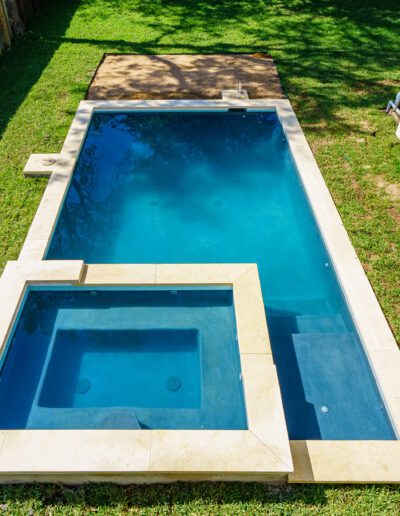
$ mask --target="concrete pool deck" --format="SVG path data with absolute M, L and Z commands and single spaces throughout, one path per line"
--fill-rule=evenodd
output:
M 287 139 L 291 153 L 361 338 L 367 356 L 396 434 L 400 435 L 400 352 L 386 320 L 349 238 L 289 101 L 285 99 L 264 99 L 260 100 L 190 100 L 86 101 L 81 103 L 56 163 L 48 167 L 52 174 L 18 260 L 7 267 L 1 280 L 0 314 L 0 336 L 4 346 L 27 284 L 74 283 L 85 285 L 109 285 L 154 284 L 199 285 L 228 284 L 232 281 L 232 271 L 239 270 L 240 264 L 188 265 L 84 265 L 82 261 L 46 262 L 44 258 L 93 112 L 112 110 L 206 110 L 225 111 L 230 108 L 276 111 Z M 288 482 L 400 482 L 400 440 L 387 441 L 290 441 L 294 472 L 289 472 L 290 463 L 286 461 Z M 7 435 L 0 457 L 0 468 L 5 478 L 17 480 L 24 478 L 16 460 L 21 460 L 19 447 L 23 441 L 31 442 L 35 450 L 54 435 L 54 455 L 45 447 L 47 456 L 35 451 L 37 463 L 28 479 L 56 479 L 55 470 L 45 466 L 52 460 L 58 463 L 59 474 L 66 473 L 65 480 L 80 481 L 94 478 L 87 470 L 85 475 L 82 470 L 73 472 L 66 467 L 66 459 L 59 448 L 65 431 L 48 431 L 41 436 L 34 431 L 19 430 Z M 257 296 L 243 297 L 252 332 L 249 342 L 269 346 L 263 305 L 257 301 Z M 271 477 L 261 472 L 258 465 L 247 463 L 247 473 L 235 471 L 231 463 L 229 472 L 207 472 L 209 478 L 269 481 Z M 85 431 L 75 431 L 65 454 L 84 446 L 87 461 L 94 451 Z M 97 480 L 103 480 L 139 482 L 144 480 L 136 468 L 130 469 L 124 477 L 113 476 L 114 468 L 110 466 Z M 184 479 L 205 479 L 204 472 L 193 457 L 192 470 L 184 470 Z M 182 479 L 181 473 L 167 477 L 146 477 L 148 481 L 157 481 Z M 123 444 L 116 440 L 114 459 L 119 461 L 123 456 Z M 235 450 L 237 443 L 232 441 L 232 448 L 226 449 L 218 456 L 218 462 Z M 219 441 L 212 433 L 195 453 L 202 453 L 209 439 Z M 95 431 L 94 443 L 102 441 L 101 431 Z M 257 403 L 258 410 L 266 410 L 263 404 Z M 270 365 L 274 368 L 272 355 L 269 349 Z M 121 439 L 129 438 L 121 431 Z M 252 347 L 251 353 L 259 353 Z

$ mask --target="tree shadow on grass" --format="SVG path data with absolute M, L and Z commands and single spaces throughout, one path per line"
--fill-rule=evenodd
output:
M 62 42 L 62 38 L 79 4 L 79 0 L 71 0 L 63 3 L 63 13 L 61 17 L 56 2 L 44 2 L 33 20 L 26 33 L 13 39 L 11 50 L 5 52 L 0 58 L 0 139 L 8 123 L 26 97 L 32 87 L 37 81 Z

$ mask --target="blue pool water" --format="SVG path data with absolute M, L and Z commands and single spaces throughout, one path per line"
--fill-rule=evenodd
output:
M 110 263 L 257 262 L 259 269 L 274 357 L 277 365 L 289 434 L 292 439 L 393 439 L 394 434 L 333 269 L 302 187 L 276 113 L 261 112 L 179 113 L 175 112 L 127 113 L 119 112 L 94 114 L 47 256 L 48 259 L 83 259 L 89 263 Z
M 246 429 L 247 425 L 231 289 L 179 289 L 175 291 L 154 289 L 136 290 L 38 289 L 29 291 L 5 357 L 0 378 L 0 428 L 137 428 L 190 429 Z

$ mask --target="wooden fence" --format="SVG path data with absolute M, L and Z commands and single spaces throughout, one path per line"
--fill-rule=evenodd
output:
M 29 20 L 39 7 L 41 0 L 0 0 L 0 54 L 2 49 L 11 45 L 11 40 L 13 35 L 23 32 Z

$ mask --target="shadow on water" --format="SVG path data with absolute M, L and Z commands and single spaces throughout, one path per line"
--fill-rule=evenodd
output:
M 322 437 L 318 420 L 316 416 L 314 404 L 307 401 L 293 340 L 293 335 L 299 332 L 297 321 L 298 314 L 281 310 L 277 310 L 270 307 L 266 309 L 266 313 L 268 321 L 268 327 L 274 359 L 279 375 L 279 380 L 285 412 L 286 422 L 288 428 L 288 432 L 292 439 L 296 439 L 297 435 L 302 436 L 307 435 L 309 439 L 321 439 Z

